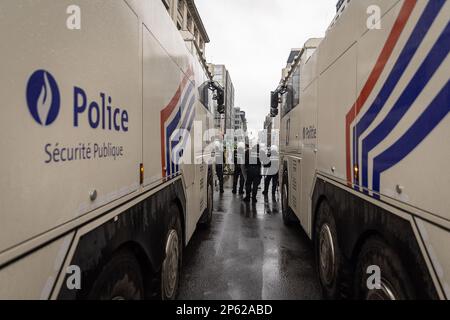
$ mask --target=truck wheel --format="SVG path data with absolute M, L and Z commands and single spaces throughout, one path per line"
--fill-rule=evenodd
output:
M 144 288 L 142 275 L 140 266 L 133 254 L 126 250 L 122 250 L 115 254 L 109 262 L 104 267 L 94 284 L 89 295 L 89 300 L 140 300 L 144 298 Z
M 200 221 L 201 226 L 205 228 L 211 227 L 210 226 L 212 221 L 213 215 L 213 202 L 214 192 L 212 180 L 211 178 L 208 183 L 207 190 L 207 207 Z
M 296 218 L 289 207 L 289 191 L 288 176 L 287 172 L 284 172 L 281 192 L 282 208 L 282 214 L 283 222 L 286 226 L 290 226 L 297 222 Z
M 406 270 L 403 266 L 399 257 L 391 247 L 385 243 L 386 242 L 377 236 L 368 240 L 364 245 L 359 256 L 356 270 L 355 293 L 356 299 L 367 300 L 406 300 L 415 299 L 414 289 L 408 275 Z M 375 274 L 368 267 L 379 267 L 380 275 L 379 283 L 373 282 L 377 279 L 368 279 Z M 379 286 L 374 288 L 375 285 Z M 371 287 L 369 290 L 369 284 Z
M 166 234 L 165 243 L 165 257 L 162 265 L 161 276 L 161 298 L 164 300 L 174 300 L 176 297 L 178 292 L 181 272 L 182 264 L 182 252 L 183 248 L 181 223 L 179 216 L 179 211 L 176 206 L 172 206 L 170 212 L 172 215 Z
M 337 233 L 335 221 L 330 207 L 328 203 L 325 201 L 320 204 L 317 220 L 315 227 L 315 236 L 314 240 L 315 254 L 315 260 L 320 282 L 325 299 L 337 299 L 340 297 L 339 286 L 340 286 L 343 260 L 337 240 Z

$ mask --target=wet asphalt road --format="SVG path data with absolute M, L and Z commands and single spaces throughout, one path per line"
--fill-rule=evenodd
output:
M 185 251 L 179 299 L 192 300 L 214 300 L 218 299 L 231 300 L 263 300 L 267 299 L 282 300 L 307 299 L 321 299 L 320 289 L 314 268 L 312 246 L 306 235 L 299 226 L 287 228 L 282 221 L 279 194 L 275 200 L 271 196 L 265 202 L 260 190 L 257 204 L 243 202 L 241 196 L 231 194 L 231 188 L 227 187 L 224 194 L 215 193 L 213 222 L 210 228 L 197 230 Z

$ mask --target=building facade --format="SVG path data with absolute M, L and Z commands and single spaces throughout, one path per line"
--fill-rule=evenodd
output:
M 190 42 L 198 49 L 200 56 L 205 57 L 205 44 L 210 42 L 210 40 L 203 23 L 196 6 L 194 0 L 161 0 L 178 29 L 182 35 L 185 41 Z
M 236 107 L 234 111 L 234 129 L 237 130 L 241 130 L 244 132 L 248 131 L 247 130 L 247 124 L 246 113 L 243 111 L 238 107 Z
M 224 135 L 229 130 L 234 129 L 235 115 L 234 100 L 235 95 L 234 86 L 229 72 L 224 65 L 210 65 L 210 69 L 213 75 L 215 81 L 217 81 L 225 90 L 225 114 L 221 115 L 216 112 L 215 115 L 215 127 L 220 130 Z
M 234 127 L 235 130 L 242 130 L 242 120 L 240 112 L 241 112 L 239 107 L 236 107 L 235 110 Z
M 245 137 L 247 133 L 247 124 L 246 113 L 243 111 L 238 107 L 234 108 L 234 136 L 235 134 L 234 141 L 237 142 L 243 142 L 245 141 Z

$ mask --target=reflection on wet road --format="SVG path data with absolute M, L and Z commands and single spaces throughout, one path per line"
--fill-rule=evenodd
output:
M 226 188 L 223 196 L 215 192 L 214 214 L 212 226 L 207 230 L 198 229 L 185 251 L 183 271 L 179 299 L 248 299 L 252 300 L 269 299 L 321 299 L 318 281 L 314 270 L 312 246 L 305 233 L 297 226 L 288 228 L 283 225 L 279 195 L 273 200 L 271 196 L 265 200 L 259 192 L 258 203 L 244 203 L 239 195 L 233 195 L 230 188 Z

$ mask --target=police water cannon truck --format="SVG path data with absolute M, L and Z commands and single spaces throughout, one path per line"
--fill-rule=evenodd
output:
M 0 299 L 139 299 L 150 298 L 173 299 L 177 296 L 183 250 L 188 243 L 198 223 L 209 224 L 212 218 L 213 172 L 206 146 L 215 139 L 208 131 L 213 128 L 214 94 L 220 107 L 223 103 L 223 88 L 214 84 L 203 54 L 189 49 L 160 0 L 89 0 L 67 1 L 41 0 L 27 1 L 1 1 L 0 8 L 0 38 L 2 45 L 0 88 L 2 99 L 0 122 L 1 131 L 0 148 Z M 81 28 L 68 28 L 65 22 L 68 8 L 73 8 L 74 2 L 81 13 Z M 194 147 L 194 135 L 202 138 Z
M 283 218 L 286 224 L 299 223 L 314 243 L 317 271 L 326 298 L 386 299 L 450 299 L 450 198 L 447 193 L 450 188 L 450 151 L 448 140 L 450 133 L 450 0 L 339 1 L 338 11 L 324 39 L 310 39 L 289 67 L 277 90 L 271 95 L 272 109 L 279 110 L 281 117 L 280 150 L 280 172 L 282 196 Z

